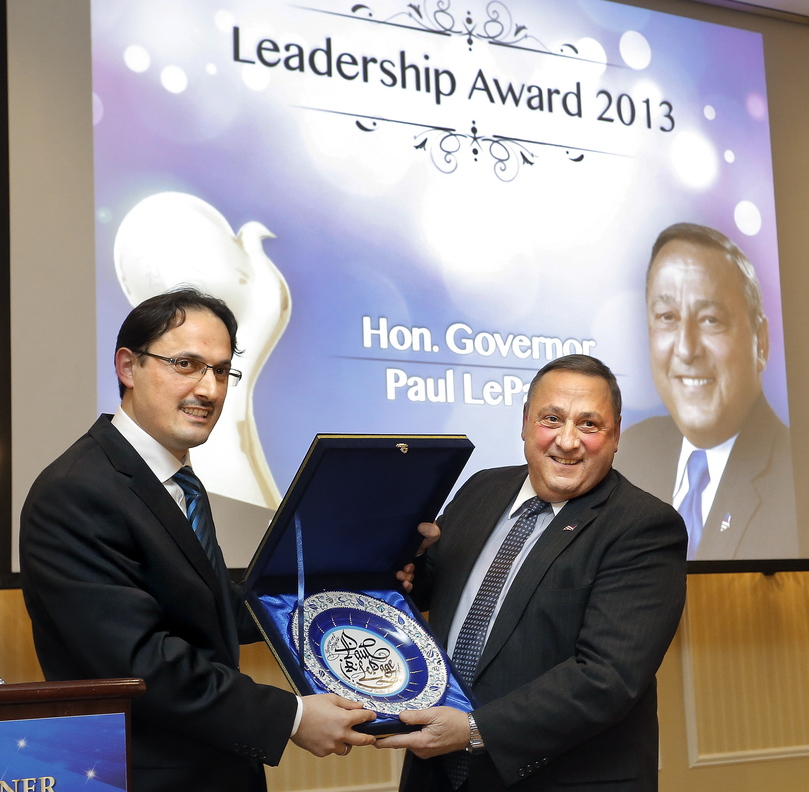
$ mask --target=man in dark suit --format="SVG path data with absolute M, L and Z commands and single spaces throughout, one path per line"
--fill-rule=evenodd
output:
M 184 489 L 194 477 L 187 465 L 189 449 L 204 443 L 219 418 L 228 385 L 241 378 L 230 362 L 236 351 L 236 319 L 224 303 L 191 289 L 183 289 L 148 299 L 130 313 L 120 330 L 114 359 L 123 401 L 115 416 L 102 415 L 91 429 L 37 478 L 23 507 L 20 541 L 21 580 L 41 667 L 48 680 L 139 676 L 146 681 L 146 693 L 132 702 L 132 754 L 133 792 L 242 792 L 265 789 L 263 764 L 277 764 L 289 739 L 317 755 L 346 754 L 352 745 L 374 741 L 350 728 L 374 716 L 354 703 L 330 694 L 300 698 L 287 691 L 258 684 L 238 671 L 238 643 L 260 640 L 257 628 L 250 622 L 240 591 L 231 583 L 215 538 L 206 495 Z
M 620 433 L 621 396 L 613 374 L 599 360 L 572 354 L 549 363 L 533 379 L 524 410 L 522 434 L 527 465 L 478 472 L 462 487 L 439 520 L 440 538 L 419 562 L 413 592 L 419 605 L 430 611 L 430 624 L 480 703 L 470 715 L 448 707 L 401 713 L 403 722 L 422 725 L 422 731 L 377 740 L 377 747 L 409 747 L 401 789 L 411 792 L 461 790 L 487 792 L 509 789 L 542 792 L 648 792 L 657 788 L 658 745 L 655 674 L 678 625 L 684 603 L 686 535 L 681 518 L 671 507 L 638 489 L 611 468 Z M 528 538 L 514 551 L 513 538 L 523 522 Z M 523 507 L 538 514 L 524 520 Z M 512 562 L 501 563 L 510 550 Z
M 769 335 L 759 282 L 750 261 L 730 239 L 712 228 L 682 222 L 665 229 L 654 244 L 647 272 L 647 309 L 651 365 L 655 385 L 670 415 L 648 419 L 626 431 L 616 465 L 632 482 L 672 504 L 683 514 L 690 537 L 688 559 L 715 560 L 797 557 L 799 552 L 789 431 L 772 410 L 762 391 L 762 374 L 769 358 Z

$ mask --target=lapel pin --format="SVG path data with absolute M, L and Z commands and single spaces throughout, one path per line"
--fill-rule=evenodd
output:
M 569 524 L 563 528 L 563 531 L 573 531 L 578 526 L 575 524 Z
M 720 525 L 720 532 L 723 532 L 727 530 L 731 527 L 731 520 L 732 518 L 730 513 L 726 513 Z

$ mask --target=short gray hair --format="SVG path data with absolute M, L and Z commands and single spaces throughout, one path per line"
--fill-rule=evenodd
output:
M 622 396 L 615 375 L 603 362 L 592 356 L 580 354 L 572 354 L 557 358 L 547 363 L 534 377 L 529 387 L 526 404 L 529 404 L 534 391 L 540 380 L 548 373 L 555 370 L 564 370 L 600 378 L 606 381 L 610 390 L 614 413 L 615 422 L 620 421 L 622 406 Z

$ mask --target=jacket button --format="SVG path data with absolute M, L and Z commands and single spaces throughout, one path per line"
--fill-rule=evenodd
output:
M 526 771 L 522 768 L 520 768 L 518 772 L 518 774 L 521 778 L 525 777 L 526 773 Z

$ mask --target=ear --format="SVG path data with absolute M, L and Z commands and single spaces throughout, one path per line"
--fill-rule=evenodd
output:
M 768 361 L 769 355 L 769 336 L 768 321 L 766 317 L 763 317 L 759 326 L 756 338 L 756 346 L 757 368 L 759 374 L 763 372 Z
M 134 388 L 134 378 L 133 373 L 137 360 L 137 356 L 128 348 L 122 347 L 117 350 L 115 356 L 115 367 L 117 376 L 120 382 L 128 389 Z
M 615 448 L 617 452 L 621 431 L 621 418 L 619 417 L 615 425 Z

